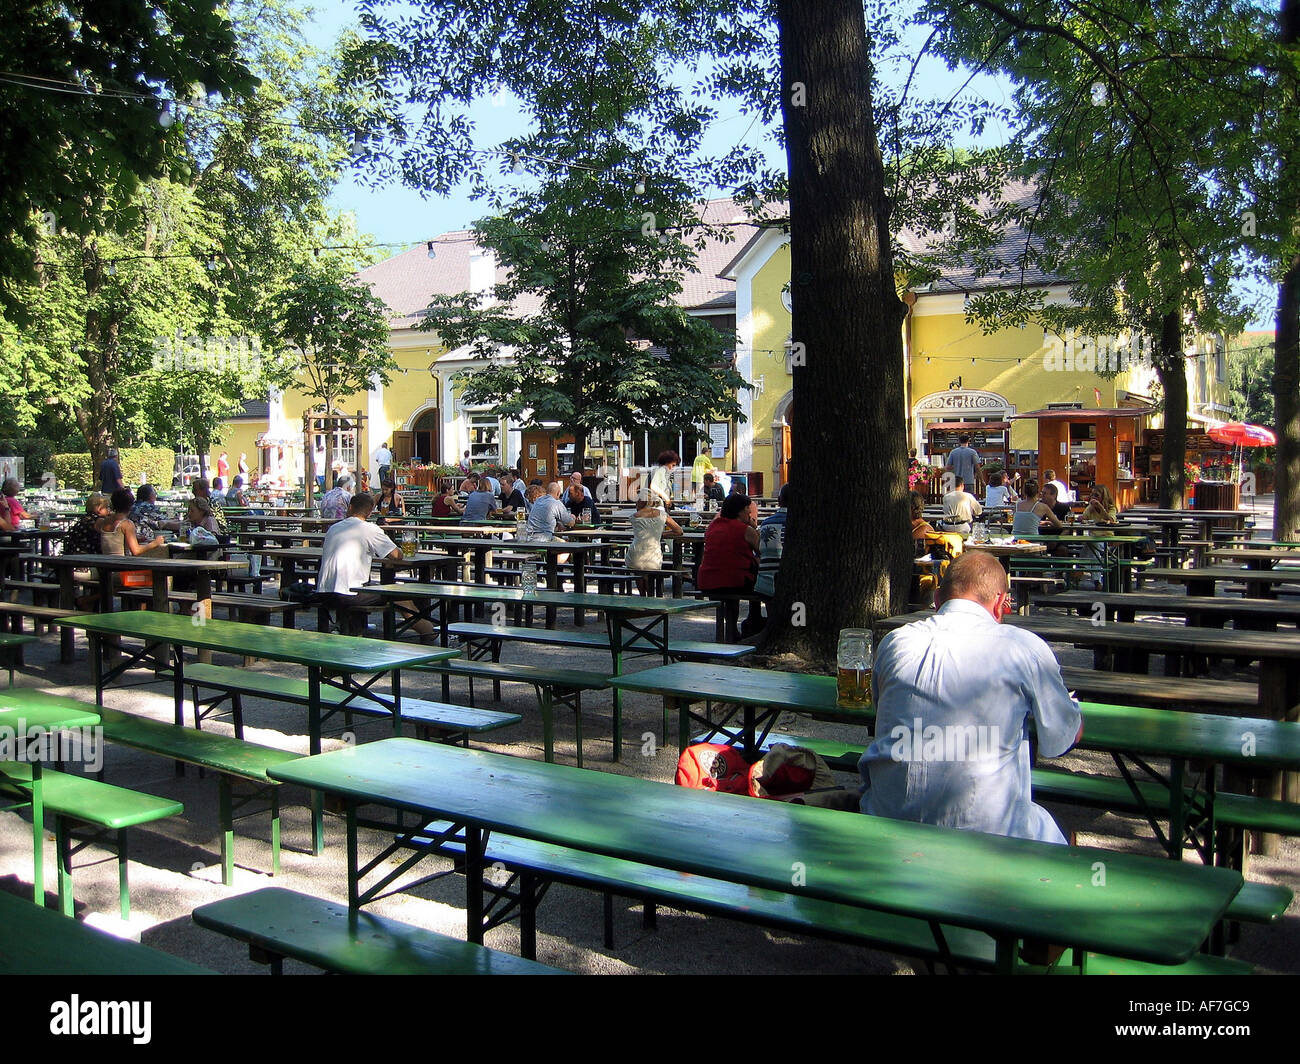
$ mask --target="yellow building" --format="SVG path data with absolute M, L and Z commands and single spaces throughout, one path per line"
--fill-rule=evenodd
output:
M 967 295 L 1002 283 L 956 269 L 921 291 L 901 293 L 909 308 L 903 327 L 909 447 L 916 448 L 922 461 L 940 462 L 950 445 L 928 454 L 932 427 L 983 422 L 1006 427 L 987 432 L 989 450 L 1020 456 L 1026 469 L 1063 465 L 1069 456 L 1054 455 L 1037 464 L 1038 428 L 1034 420 L 1009 420 L 1030 411 L 1071 407 L 1142 412 L 1149 410 L 1155 374 L 1146 351 L 1130 338 L 1058 337 L 1036 327 L 1004 329 L 988 335 L 964 316 Z M 754 387 L 741 401 L 749 422 L 737 428 L 732 462 L 738 467 L 764 471 L 773 488 L 784 482 L 794 437 L 792 370 L 798 354 L 793 350 L 788 292 L 790 269 L 788 237 L 775 228 L 757 233 L 726 267 L 725 276 L 735 281 L 739 368 Z M 1226 350 L 1222 337 L 1196 337 L 1187 350 L 1189 418 L 1193 423 L 1222 420 L 1228 416 Z M 1067 286 L 1042 277 L 1027 282 L 1048 291 L 1050 300 L 1068 300 Z M 1158 427 L 1159 415 L 1144 416 L 1145 427 Z M 1099 364 L 1118 373 L 1098 374 Z
M 964 318 L 967 295 L 1008 282 L 956 268 L 922 291 L 901 293 L 910 308 L 903 327 L 909 447 L 937 463 L 947 447 L 928 453 L 933 426 L 981 422 L 1002 427 L 986 432 L 989 451 L 1003 451 L 1030 469 L 1038 446 L 1038 423 L 1016 415 L 1054 407 L 1132 411 L 1142 415 L 1141 427 L 1158 427 L 1159 415 L 1149 415 L 1154 374 L 1128 337 L 1113 341 L 1048 335 L 1040 328 L 1007 329 L 988 335 Z M 337 431 L 334 448 L 350 468 L 378 469 L 374 455 L 387 442 L 397 456 L 455 465 L 467 450 L 473 463 L 507 464 L 549 477 L 571 469 L 572 442 L 553 432 L 530 432 L 482 407 L 464 405 L 452 378 L 477 364 L 467 349 L 446 350 L 434 334 L 416 330 L 432 295 L 486 290 L 505 277 L 490 251 L 477 248 L 470 231 L 452 232 L 361 271 L 360 276 L 390 309 L 391 345 L 398 366 L 391 383 L 339 401 L 335 412 L 347 419 Z M 680 452 L 685 472 L 698 451 L 707 448 L 720 470 L 757 473 L 763 495 L 773 495 L 785 480 L 794 437 L 791 319 L 787 292 L 790 274 L 788 238 L 779 227 L 758 227 L 730 200 L 713 200 L 703 208 L 705 222 L 730 228 L 733 241 L 710 240 L 697 256 L 695 271 L 683 279 L 680 305 L 736 339 L 735 367 L 751 386 L 737 397 L 745 419 L 699 427 L 707 443 L 648 426 L 628 439 L 617 433 L 588 441 L 589 467 L 603 459 L 623 471 L 646 466 L 665 448 Z M 305 396 L 292 390 L 250 407 L 247 416 L 228 423 L 222 444 L 234 469 L 243 451 L 254 471 L 283 475 L 293 483 L 303 476 L 303 415 L 309 407 Z M 1223 338 L 1197 338 L 1188 350 L 1189 413 L 1193 423 L 1227 417 L 1227 366 Z M 1026 283 L 1047 289 L 1050 299 L 1067 300 L 1066 285 L 1031 275 Z M 1104 376 L 1097 373 L 1098 357 L 1120 372 Z

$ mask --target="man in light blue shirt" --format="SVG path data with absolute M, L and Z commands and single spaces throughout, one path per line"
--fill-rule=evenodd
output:
M 858 764 L 865 787 L 859 807 L 868 814 L 1061 844 L 1067 841 L 1050 814 L 1032 802 L 1028 724 L 1033 719 L 1040 756 L 1059 757 L 1083 736 L 1079 706 L 1066 689 L 1054 654 L 1037 635 L 999 623 L 1011 608 L 1006 575 L 998 561 L 987 553 L 967 552 L 949 566 L 936 601 L 941 606 L 934 616 L 892 632 L 881 641 L 874 662 L 873 682 L 877 736 Z
M 475 491 L 468 496 L 461 519 L 460 524 L 465 525 L 471 525 L 478 524 L 492 516 L 496 511 L 496 497 L 490 486 L 486 477 L 481 477 Z
M 547 487 L 547 494 L 537 499 L 529 512 L 525 535 L 529 541 L 540 542 L 548 542 L 554 538 L 557 527 L 568 528 L 575 524 L 575 519 L 561 501 L 561 483 L 552 481 Z

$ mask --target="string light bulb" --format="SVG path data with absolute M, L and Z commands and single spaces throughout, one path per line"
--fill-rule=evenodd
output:
M 164 103 L 158 117 L 158 123 L 164 129 L 168 129 L 174 124 L 175 118 L 170 109 L 170 104 Z
M 646 182 L 644 177 L 639 177 L 634 186 L 634 194 L 639 195 L 643 195 L 646 191 Z
M 436 258 L 436 252 L 433 245 L 433 240 L 426 241 L 427 253 L 427 257 L 432 260 Z
M 519 153 L 511 151 L 509 154 L 511 162 L 511 169 L 512 173 L 517 174 L 523 173 L 523 168 Z

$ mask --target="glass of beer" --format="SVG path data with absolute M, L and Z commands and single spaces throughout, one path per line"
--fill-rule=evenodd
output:
M 417 534 L 413 531 L 407 531 L 402 534 L 401 547 L 404 557 L 408 559 L 413 558 L 417 552 L 418 547 Z
M 872 632 L 868 629 L 845 629 L 840 632 L 837 651 L 837 705 L 844 707 L 861 707 L 869 704 L 871 700 L 871 684 L 873 657 Z

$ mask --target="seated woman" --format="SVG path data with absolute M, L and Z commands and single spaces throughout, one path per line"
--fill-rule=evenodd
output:
M 434 497 L 431 506 L 431 514 L 435 517 L 460 517 L 463 513 L 463 507 L 457 500 L 456 492 L 449 488 L 441 489 Z
M 1004 507 L 1017 501 L 1017 497 L 1014 491 L 1005 481 L 1005 475 L 1000 471 L 991 473 L 985 501 L 985 509 Z
M 401 495 L 397 492 L 395 483 L 391 478 L 383 481 L 381 491 L 376 504 L 375 510 L 378 525 L 399 523 L 406 518 L 405 502 Z M 434 505 L 434 516 L 442 516 L 437 513 L 437 502 L 448 497 L 448 492 L 435 496 Z
M 1084 523 L 1111 525 L 1117 523 L 1117 508 L 1110 490 L 1104 485 L 1098 484 L 1093 487 L 1090 494 L 1088 503 L 1080 517 L 1080 521 Z
M 85 507 L 85 515 L 77 519 L 64 538 L 63 553 L 69 555 L 92 555 L 101 553 L 101 542 L 99 524 L 110 515 L 109 499 L 101 493 L 93 493 L 88 497 Z
M 121 488 L 114 491 L 111 497 L 111 513 L 99 521 L 99 530 L 102 537 L 120 537 L 120 550 L 116 549 L 119 542 L 115 538 L 102 539 L 100 553 L 139 556 L 156 550 L 164 545 L 165 541 L 161 535 L 156 535 L 145 544 L 139 541 L 135 524 L 130 520 L 129 515 L 136 502 L 133 492 L 128 488 Z
M 700 591 L 742 596 L 753 592 L 758 570 L 757 550 L 759 543 L 757 504 L 744 495 L 729 495 L 722 504 L 719 516 L 711 522 L 705 535 L 704 554 L 696 580 L 696 586 Z M 748 614 L 743 626 L 738 628 L 739 602 L 734 600 L 723 602 L 727 642 L 738 642 L 744 636 L 760 630 L 762 626 L 761 616 L 755 618 L 755 600 L 751 598 Z
M 646 494 L 631 519 L 630 526 L 634 537 L 625 555 L 625 565 L 631 571 L 659 571 L 663 563 L 662 540 L 663 536 L 676 537 L 683 535 L 681 527 Z M 637 575 L 637 585 L 642 595 L 649 595 L 649 582 L 648 577 Z
M 1023 496 L 1015 506 L 1012 531 L 1015 536 L 1055 532 L 1061 528 L 1061 522 L 1051 510 L 1039 498 L 1039 486 L 1035 480 L 1025 482 Z
M 17 497 L 21 486 L 16 478 L 11 477 L 5 479 L 0 489 L 0 530 L 11 531 L 19 527 L 20 522 L 31 517 Z

